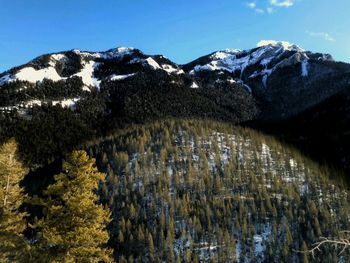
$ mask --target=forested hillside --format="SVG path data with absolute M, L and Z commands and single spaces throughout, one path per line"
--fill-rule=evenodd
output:
M 109 227 L 110 235 L 110 245 L 118 262 L 307 262 L 337 262 L 350 260 L 350 253 L 346 251 L 339 255 L 341 247 L 323 246 L 313 259 L 311 255 L 297 252 L 306 250 L 322 236 L 338 237 L 342 230 L 350 229 L 349 212 L 349 193 L 342 182 L 342 178 L 336 173 L 311 161 L 289 146 L 250 130 L 210 121 L 181 121 L 169 120 L 142 126 L 134 126 L 102 139 L 91 142 L 86 148 L 90 155 L 97 157 L 98 168 L 107 173 L 106 181 L 101 190 L 101 200 L 111 208 L 113 220 Z M 330 179 L 336 175 L 337 180 Z
M 265 41 L 254 48 L 245 50 L 229 49 L 214 52 L 183 65 L 179 65 L 161 55 L 148 55 L 135 48 L 121 47 L 99 52 L 72 50 L 42 55 L 24 64 L 0 73 L 0 142 L 16 136 L 23 157 L 29 165 L 44 165 L 72 151 L 82 143 L 94 138 L 112 133 L 129 123 L 145 123 L 170 117 L 181 118 L 208 118 L 248 126 L 260 130 L 267 131 L 296 145 L 315 159 L 327 162 L 350 173 L 350 154 L 349 150 L 347 93 L 350 83 L 350 64 L 334 61 L 331 55 L 307 51 L 296 45 L 287 42 Z M 337 120 L 337 125 L 333 125 L 329 120 Z M 296 127 L 296 132 L 288 132 Z
M 147 55 L 134 48 L 117 48 L 102 52 L 86 52 L 75 50 L 45 55 L 0 74 L 0 207 L 0 260 L 25 262 L 197 262 L 350 262 L 350 251 L 343 251 L 341 246 L 322 246 L 315 256 L 305 252 L 323 237 L 342 238 L 345 230 L 350 230 L 349 179 L 350 164 L 349 107 L 350 64 L 334 62 L 330 55 L 309 52 L 289 43 L 273 41 L 249 50 L 227 50 L 215 52 L 185 65 L 178 65 L 161 55 Z M 260 134 L 259 129 L 272 135 Z

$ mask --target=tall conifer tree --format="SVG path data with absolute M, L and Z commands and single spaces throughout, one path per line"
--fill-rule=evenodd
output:
M 98 197 L 95 192 L 101 179 L 104 180 L 105 176 L 96 169 L 94 159 L 89 158 L 84 151 L 74 151 L 63 164 L 63 172 L 55 177 L 55 183 L 49 186 L 41 198 L 37 197 L 33 201 L 43 206 L 43 217 L 36 222 L 33 226 L 37 232 L 37 241 L 33 253 L 36 259 L 51 262 L 113 262 L 111 250 L 106 248 L 106 244 L 109 238 L 106 226 L 110 221 L 110 213 L 103 206 L 98 204 Z

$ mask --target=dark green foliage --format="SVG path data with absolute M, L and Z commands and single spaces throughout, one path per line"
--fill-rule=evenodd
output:
M 54 81 L 47 79 L 45 79 L 41 82 L 34 84 L 28 82 L 22 81 L 18 81 L 11 82 L 1 87 L 0 92 L 0 106 L 6 107 L 7 106 L 20 105 L 26 101 L 35 100 L 40 100 L 44 102 L 49 103 L 55 100 L 60 100 L 65 98 L 78 97 L 83 96 L 88 94 L 82 90 L 83 83 L 80 77 L 73 77 L 63 81 Z
M 249 94 L 237 92 L 237 87 L 229 89 L 205 90 L 188 88 L 192 84 L 192 80 L 183 80 L 178 77 L 170 76 L 164 72 L 157 72 L 151 71 L 146 74 L 139 73 L 131 79 L 127 79 L 119 82 L 108 82 L 104 84 L 102 89 L 109 93 L 109 97 L 111 101 L 109 107 L 112 111 L 114 118 L 122 118 L 130 122 L 143 122 L 160 119 L 166 117 L 195 118 L 209 118 L 236 122 L 251 118 L 256 114 L 257 109 L 251 106 L 253 100 L 249 98 Z
M 57 71 L 60 76 L 64 77 L 68 77 L 79 72 L 82 68 L 82 65 L 81 56 L 72 51 L 68 51 L 70 52 L 64 52 L 64 54 L 66 57 L 66 59 L 55 64 L 56 71 Z
M 99 66 L 95 71 L 95 76 L 98 78 L 102 78 L 109 75 L 114 74 L 118 75 L 129 74 L 133 72 L 141 72 L 144 70 L 144 66 L 140 63 L 127 63 L 131 60 L 131 56 L 126 55 L 121 59 L 115 59 L 110 60 L 100 59 L 101 63 L 102 62 Z M 140 56 L 143 57 L 144 55 Z
M 322 236 L 337 236 L 339 231 L 350 227 L 347 217 L 350 210 L 348 192 L 343 188 L 340 180 L 336 183 L 328 178 L 335 174 L 324 167 L 319 166 L 305 158 L 295 150 L 268 137 L 264 137 L 252 131 L 209 121 L 174 121 L 153 122 L 145 126 L 134 126 L 102 139 L 93 142 L 86 147 L 89 153 L 96 157 L 99 168 L 107 173 L 107 182 L 101 189 L 102 200 L 112 209 L 113 221 L 110 227 L 111 245 L 115 250 L 116 261 L 122 261 L 127 258 L 133 258 L 134 262 L 174 261 L 179 257 L 185 262 L 194 262 L 198 260 L 209 262 L 233 262 L 241 260 L 245 257 L 255 262 L 298 262 L 305 257 L 296 252 L 305 244 L 310 246 Z M 313 262 L 322 262 L 323 255 L 333 252 L 333 247 L 323 247 Z M 343 253 L 341 258 L 349 260 L 349 253 Z M 256 252 L 262 246 L 262 252 Z
M 22 121 L 20 126 L 15 130 L 16 137 L 19 142 L 21 153 L 27 158 L 29 158 L 30 163 L 43 163 L 47 160 L 51 161 L 62 156 L 62 154 L 67 153 L 72 150 L 74 146 L 91 137 L 94 131 L 79 119 L 71 110 L 58 107 L 52 107 L 48 106 L 37 111 L 34 108 L 33 112 L 32 119 L 28 121 Z M 58 127 L 57 123 L 61 123 Z

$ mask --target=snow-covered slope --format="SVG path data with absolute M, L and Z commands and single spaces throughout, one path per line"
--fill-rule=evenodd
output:
M 232 81 L 236 83 L 241 83 L 244 88 L 252 94 L 260 106 L 262 118 L 272 120 L 288 118 L 318 104 L 337 93 L 346 87 L 350 81 L 350 76 L 343 76 L 350 73 L 350 65 L 348 64 L 334 61 L 331 55 L 327 54 L 315 53 L 307 51 L 296 45 L 283 41 L 268 41 L 264 40 L 259 42 L 256 48 L 248 50 L 227 49 L 210 54 L 197 59 L 181 67 L 193 78 L 201 81 L 202 87 L 204 82 L 207 87 L 215 87 L 219 84 L 229 86 Z
M 0 75 L 0 90 L 5 87 L 18 91 L 29 89 L 38 91 L 30 97 L 24 94 L 19 101 L 15 99 L 8 104 L 3 102 L 0 106 L 26 105 L 26 101 L 35 100 L 46 101 L 48 94 L 43 94 L 45 98 L 39 98 L 35 95 L 48 88 L 41 86 L 49 85 L 51 90 L 59 82 L 68 89 L 79 86 L 80 92 L 90 92 L 94 90 L 101 90 L 112 89 L 125 83 L 130 86 L 137 86 L 149 79 L 150 85 L 179 86 L 196 90 L 217 101 L 222 102 L 225 98 L 214 98 L 225 89 L 241 99 L 249 100 L 253 97 L 261 108 L 262 115 L 266 118 L 284 118 L 294 115 L 323 101 L 344 88 L 346 81 L 337 83 L 337 79 L 350 70 L 349 64 L 335 62 L 330 55 L 310 52 L 304 50 L 298 46 L 284 41 L 260 41 L 255 48 L 247 50 L 228 49 L 215 52 L 197 59 L 185 65 L 178 65 L 161 55 L 147 55 L 134 48 L 119 47 L 102 52 L 86 52 L 78 50 L 74 50 L 40 56 L 26 64 L 9 70 Z M 82 97 L 80 93 L 76 92 L 66 97 L 66 92 L 62 92 L 63 97 L 50 98 L 53 102 Z M 320 89 L 323 84 L 331 80 L 333 84 Z M 232 107 L 231 102 L 224 107 Z M 251 105 L 253 109 L 257 105 Z
M 255 78 L 259 77 L 264 87 L 267 86 L 268 77 L 276 70 L 282 68 L 295 65 L 300 64 L 301 72 L 301 76 L 307 76 L 307 63 L 309 59 L 326 60 L 332 61 L 333 59 L 330 55 L 320 54 L 314 54 L 304 50 L 296 45 L 287 42 L 267 41 L 261 41 L 257 44 L 257 48 L 245 51 L 239 50 L 231 50 L 229 49 L 216 52 L 206 57 L 196 60 L 184 66 L 189 70 L 190 74 L 194 75 L 201 71 L 216 71 L 220 72 L 225 71 L 234 74 L 239 79 L 243 80 L 247 78 Z
M 99 88 L 102 80 L 120 80 L 124 78 L 115 77 L 115 75 L 128 75 L 129 78 L 134 75 L 132 64 L 141 65 L 144 69 L 161 70 L 171 74 L 182 74 L 185 72 L 174 63 L 161 56 L 149 56 L 136 49 L 132 48 L 121 47 L 102 52 L 85 52 L 75 49 L 75 50 L 52 54 L 41 56 L 26 64 L 11 70 L 0 75 L 0 87 L 15 80 L 26 81 L 33 83 L 40 82 L 46 79 L 54 81 L 64 81 L 74 76 L 81 77 L 86 89 L 93 87 Z M 114 74 L 99 76 L 96 73 L 103 64 L 110 64 L 115 62 L 120 67 L 126 67 L 130 66 L 130 71 L 126 74 Z M 62 75 L 62 68 L 70 67 L 73 63 L 76 72 L 67 76 Z M 139 69 L 141 72 L 143 69 Z
M 325 54 L 312 53 L 302 49 L 296 45 L 291 44 L 287 42 L 267 41 L 260 41 L 256 48 L 244 51 L 235 49 L 228 49 L 216 52 L 201 58 L 181 67 L 162 56 L 149 56 L 136 49 L 123 47 L 113 49 L 103 52 L 84 52 L 79 50 L 75 50 L 41 56 L 26 64 L 1 74 L 0 75 L 0 87 L 15 80 L 26 81 L 33 83 L 39 82 L 48 79 L 55 81 L 65 80 L 74 76 L 81 77 L 85 86 L 84 89 L 87 90 L 93 87 L 99 88 L 102 81 L 113 80 L 121 80 L 125 78 L 116 78 L 113 76 L 124 75 L 132 76 L 137 72 L 145 70 L 160 70 L 170 74 L 182 75 L 186 72 L 194 76 L 204 71 L 227 72 L 232 74 L 236 82 L 244 82 L 247 86 L 247 79 L 259 79 L 264 88 L 267 86 L 270 75 L 280 68 L 296 65 L 300 65 L 300 75 L 304 77 L 308 76 L 310 66 L 309 59 L 313 60 L 332 61 L 332 56 Z M 101 68 L 105 69 L 103 73 L 97 73 Z M 118 72 L 120 68 L 123 68 L 122 72 Z M 106 67 L 111 67 L 106 71 Z

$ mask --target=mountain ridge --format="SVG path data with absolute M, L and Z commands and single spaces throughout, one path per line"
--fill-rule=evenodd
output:
M 27 81 L 33 84 L 48 78 L 53 81 L 65 81 L 75 77 L 81 78 L 83 85 L 82 89 L 87 92 L 93 88 L 100 89 L 101 82 L 118 81 L 133 77 L 137 74 L 149 70 L 160 70 L 170 75 L 181 75 L 181 80 L 175 79 L 171 80 L 172 84 L 177 81 L 183 85 L 184 79 L 191 79 L 190 88 L 196 88 L 214 86 L 221 82 L 225 82 L 225 85 L 234 84 L 240 85 L 261 102 L 261 108 L 267 107 L 267 113 L 259 117 L 266 119 L 282 119 L 298 113 L 324 100 L 334 94 L 326 94 L 317 100 L 310 100 L 295 108 L 296 101 L 291 101 L 290 105 L 281 105 L 277 98 L 282 92 L 278 89 L 279 94 L 275 95 L 273 89 L 281 86 L 278 82 L 285 76 L 284 82 L 291 82 L 294 87 L 284 87 L 284 91 L 289 96 L 294 96 L 295 84 L 301 87 L 301 93 L 305 92 L 306 96 L 315 97 L 314 93 L 319 91 L 315 89 L 315 82 L 319 82 L 325 74 L 328 78 L 346 72 L 350 72 L 350 64 L 335 62 L 330 54 L 313 53 L 302 49 L 296 45 L 287 42 L 267 41 L 261 41 L 256 48 L 246 50 L 228 49 L 211 53 L 186 64 L 180 65 L 173 62 L 162 55 L 148 55 L 135 48 L 120 47 L 101 52 L 80 51 L 76 49 L 48 54 L 40 56 L 23 65 L 8 70 L 0 74 L 0 87 L 15 81 Z M 29 107 L 38 102 L 37 100 L 30 100 Z M 278 104 L 278 110 L 266 105 Z M 305 91 L 310 85 L 313 90 Z M 72 101 L 79 98 L 68 98 Z M 63 101 L 60 105 L 67 105 Z M 224 79 L 219 75 L 225 75 Z M 75 106 L 71 102 L 69 106 Z
M 92 131 L 115 129 L 124 123 L 141 123 L 156 119 L 172 117 L 179 118 L 209 118 L 243 125 L 247 124 L 269 132 L 271 127 L 280 127 L 272 133 L 292 141 L 305 141 L 305 133 L 310 141 L 316 140 L 312 134 L 325 130 L 332 120 L 348 113 L 346 100 L 341 100 L 338 105 L 330 107 L 326 102 L 347 92 L 350 82 L 350 64 L 334 61 L 331 55 L 306 51 L 295 45 L 284 42 L 265 41 L 257 47 L 247 50 L 237 50 L 229 49 L 215 52 L 183 65 L 179 65 L 161 55 L 148 55 L 135 48 L 116 48 L 101 52 L 90 52 L 73 50 L 39 56 L 26 64 L 11 69 L 0 74 L 0 114 L 5 122 L 0 132 L 6 137 L 9 129 L 16 129 L 16 123 L 36 119 L 35 115 L 43 111 L 49 114 L 47 108 L 64 108 L 66 113 L 72 115 L 72 120 L 84 122 L 80 125 Z M 290 123 L 304 128 L 304 115 L 311 110 L 313 118 L 307 118 L 311 124 L 304 134 L 292 133 L 295 129 L 285 130 L 282 126 Z M 344 158 L 342 140 L 337 143 L 328 143 L 338 161 Z M 322 112 L 331 112 L 337 115 L 321 119 Z M 347 134 L 347 123 L 338 131 L 342 134 Z M 323 137 L 318 137 L 314 144 L 320 144 Z M 348 123 L 348 119 L 344 118 L 340 122 Z M 319 154 L 329 156 L 322 150 Z M 343 160 L 338 164 L 343 166 Z M 350 153 L 346 160 L 350 160 Z M 52 126 L 53 133 L 56 128 Z
M 196 61 L 208 56 L 224 59 L 229 55 L 239 54 L 240 55 L 259 50 L 266 54 L 266 50 L 273 48 L 278 48 L 278 51 L 294 51 L 303 52 L 316 55 L 323 55 L 317 58 L 320 59 L 334 61 L 331 55 L 328 54 L 314 53 L 306 51 L 295 45 L 287 42 L 271 42 L 271 41 L 254 48 L 246 50 L 232 49 L 219 50 L 184 64 L 178 64 L 161 55 L 147 55 L 140 50 L 132 47 L 119 47 L 110 49 L 106 51 L 83 51 L 76 49 L 45 54 L 37 57 L 24 64 L 11 68 L 1 73 L 0 74 L 0 85 L 12 80 L 11 76 L 13 72 L 27 67 L 32 67 L 35 69 L 39 66 L 40 70 L 40 63 L 49 66 L 57 66 L 50 63 L 54 62 L 58 62 L 63 59 L 67 59 L 67 54 L 69 59 L 73 59 L 72 56 L 77 55 L 82 57 L 80 58 L 89 59 L 95 58 L 102 59 L 121 59 L 126 56 L 131 55 L 135 55 L 142 58 L 146 57 L 151 59 L 158 58 L 165 59 L 173 65 L 183 68 L 187 68 Z M 147 60 L 149 66 L 155 69 L 160 68 L 151 60 Z M 264 65 L 268 64 L 269 60 L 265 59 Z M 59 71 L 58 74 L 63 78 L 65 74 L 61 75 Z M 139 61 L 135 60 L 130 63 L 135 63 Z M 172 70 L 163 69 L 168 72 Z

